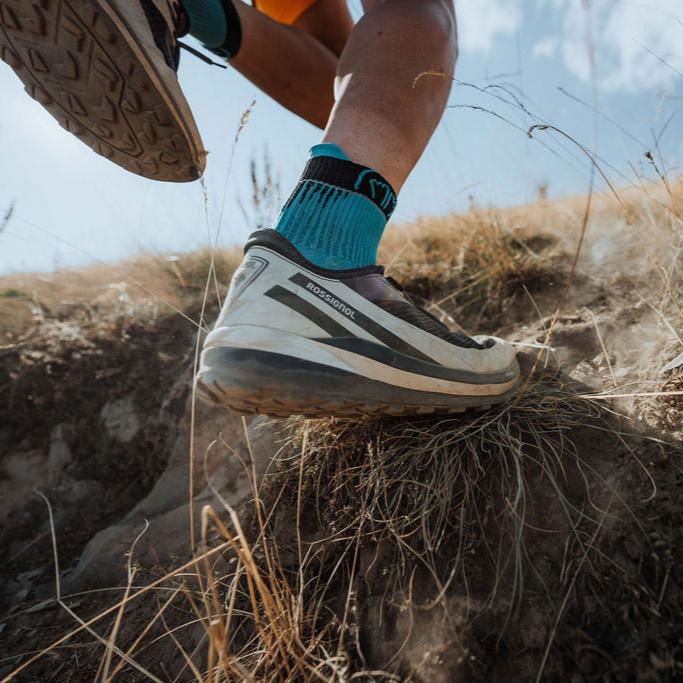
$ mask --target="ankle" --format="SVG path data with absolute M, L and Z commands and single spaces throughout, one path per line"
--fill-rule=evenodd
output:
M 235 57 L 241 45 L 242 34 L 239 16 L 232 0 L 182 0 L 182 6 L 189 20 L 189 33 L 203 44 L 206 48 L 227 59 Z
M 292 243 L 305 257 L 321 267 L 333 269 L 356 268 L 374 264 L 379 243 L 387 221 L 395 207 L 396 197 L 389 183 L 375 171 L 350 161 L 342 149 L 335 145 L 325 144 L 312 147 L 310 159 L 295 190 L 285 205 L 274 228 Z

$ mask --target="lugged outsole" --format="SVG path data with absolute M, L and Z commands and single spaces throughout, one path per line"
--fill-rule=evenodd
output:
M 347 400 L 320 402 L 313 400 L 307 404 L 280 398 L 264 393 L 257 394 L 253 393 L 246 394 L 241 399 L 232 392 L 228 395 L 217 382 L 210 389 L 199 380 L 197 386 L 198 396 L 210 405 L 226 407 L 242 415 L 263 415 L 275 418 L 285 418 L 297 415 L 309 418 L 336 417 L 391 417 L 424 416 L 448 414 L 459 414 L 469 412 L 480 412 L 490 409 L 494 404 L 483 404 L 478 406 L 443 408 L 420 405 L 404 405 L 373 403 L 361 403 Z
M 313 418 L 366 416 L 371 417 L 394 416 L 424 416 L 486 410 L 511 398 L 516 393 L 516 387 L 503 394 L 495 396 L 449 396 L 401 389 L 327 366 L 281 354 L 234 348 L 221 348 L 221 367 L 212 369 L 203 367 L 196 380 L 197 396 L 211 405 L 227 407 L 241 414 L 260 414 L 281 418 L 296 415 Z
M 27 93 L 38 102 L 68 131 L 90 146 L 95 152 L 129 171 L 151 179 L 180 182 L 195 180 L 203 173 L 205 152 L 196 149 L 196 143 L 179 121 L 179 110 L 174 111 L 161 93 L 162 83 L 141 62 L 111 19 L 94 0 L 42 0 L 35 2 L 20 0 L 0 0 L 0 56 L 15 72 L 23 82 Z

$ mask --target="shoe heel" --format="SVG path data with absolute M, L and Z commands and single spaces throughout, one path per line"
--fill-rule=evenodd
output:
M 351 373 L 324 365 L 280 354 L 244 348 L 220 347 L 205 350 L 202 355 L 202 367 L 196 378 L 197 395 L 205 401 L 214 405 L 225 405 L 243 414 L 260 413 L 278 417 L 286 417 L 293 414 L 316 415 L 326 414 L 342 401 L 351 398 L 348 393 L 349 380 L 363 381 Z

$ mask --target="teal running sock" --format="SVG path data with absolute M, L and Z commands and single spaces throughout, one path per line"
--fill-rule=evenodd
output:
M 386 224 L 396 205 L 396 196 L 390 184 L 377 172 L 351 161 L 339 146 L 330 144 L 321 144 L 313 147 L 302 177 L 277 219 L 275 229 L 292 243 L 303 256 L 319 267 L 330 269 L 349 269 L 372 265 L 376 262 L 377 249 Z
M 227 59 L 234 57 L 237 53 L 241 44 L 241 27 L 239 17 L 233 4 L 233 0 L 182 0 L 182 6 L 189 20 L 189 33 L 200 41 L 206 48 Z

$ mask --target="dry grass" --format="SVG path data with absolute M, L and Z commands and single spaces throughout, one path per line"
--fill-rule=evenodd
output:
M 537 299 L 542 308 L 545 301 L 557 302 L 559 291 L 569 280 L 570 266 L 576 248 L 585 207 L 585 197 L 570 197 L 552 202 L 541 200 L 533 204 L 505 209 L 472 207 L 469 212 L 437 218 L 425 218 L 389 231 L 381 246 L 381 260 L 388 265 L 388 273 L 401 282 L 409 293 L 425 301 L 437 315 L 471 333 L 482 328 L 489 333 L 505 326 L 510 319 L 519 320 L 514 309 L 534 307 Z M 680 257 L 683 250 L 683 183 L 666 180 L 623 189 L 616 194 L 609 192 L 594 195 L 587 221 L 585 243 L 579 258 L 579 268 L 571 283 L 575 290 L 587 277 L 607 282 L 626 282 L 674 324 L 679 331 L 683 330 L 683 309 L 677 292 L 683 282 L 683 268 Z
M 554 235 L 524 223 L 515 216 L 506 216 L 502 211 L 473 209 L 466 214 L 422 220 L 389 234 L 382 246 L 382 253 L 388 266 L 388 273 L 401 282 L 408 292 L 427 302 L 434 312 L 451 321 L 466 321 L 474 327 L 483 320 L 496 320 L 510 303 L 510 297 L 521 284 L 535 289 L 547 282 L 554 269 L 560 264 L 563 254 Z

